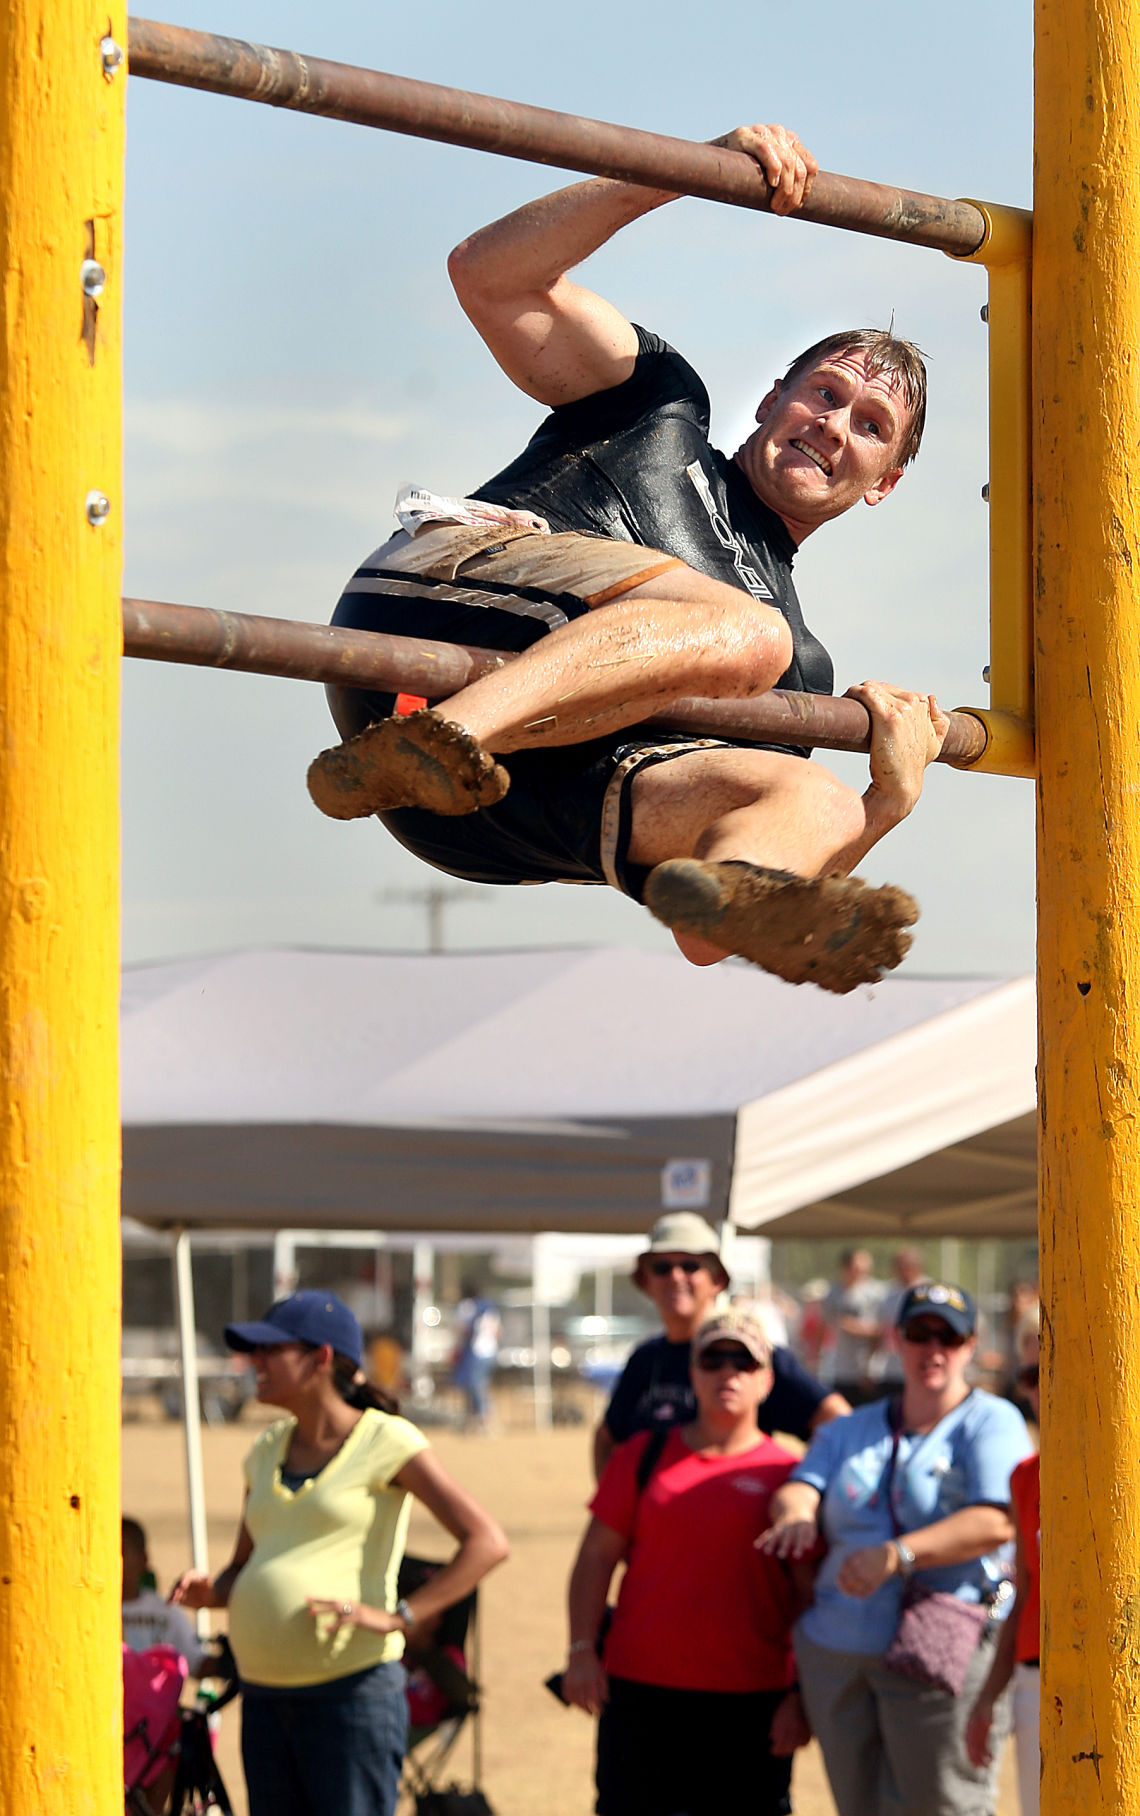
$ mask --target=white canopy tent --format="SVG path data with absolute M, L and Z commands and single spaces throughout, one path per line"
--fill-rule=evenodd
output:
M 1032 981 L 898 978 L 842 998 L 789 986 L 743 964 L 698 971 L 668 953 L 593 949 L 435 957 L 263 950 L 128 970 L 123 990 L 124 1211 L 146 1225 L 174 1231 L 193 1555 L 204 1568 L 206 1551 L 189 1230 L 296 1227 L 372 1231 L 642 1232 L 664 1206 L 691 1205 L 725 1226 L 791 1235 L 1029 1233 L 1035 1220 L 1034 1082 L 1035 1013 Z
M 788 985 L 741 964 L 699 971 L 673 955 L 621 948 L 442 956 L 263 950 L 128 970 L 123 993 L 124 1211 L 156 1227 L 314 1227 L 481 1231 L 642 1231 L 667 1202 L 690 1203 L 716 1220 L 774 1235 L 1019 1235 L 1033 1231 L 1035 1015 L 1032 980 L 897 978 L 842 998 Z

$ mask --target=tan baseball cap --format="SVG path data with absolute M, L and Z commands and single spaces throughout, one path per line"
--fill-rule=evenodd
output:
M 729 1284 L 729 1276 L 720 1258 L 718 1238 L 712 1226 L 695 1212 L 679 1211 L 665 1214 L 657 1220 L 649 1233 L 646 1247 L 638 1257 L 632 1277 L 634 1284 L 644 1289 L 643 1264 L 655 1255 L 668 1254 L 690 1255 L 706 1260 L 718 1291 L 725 1291 Z
M 729 1310 L 705 1321 L 699 1328 L 692 1339 L 691 1354 L 694 1359 L 706 1349 L 719 1342 L 735 1342 L 740 1344 L 763 1366 L 771 1365 L 771 1346 L 766 1333 L 756 1320 L 739 1310 Z

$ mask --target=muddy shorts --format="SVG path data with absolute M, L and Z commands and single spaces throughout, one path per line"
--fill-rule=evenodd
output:
M 655 549 L 573 533 L 545 535 L 511 526 L 473 527 L 436 523 L 411 536 L 402 530 L 369 557 L 347 584 L 332 620 L 336 626 L 518 652 L 593 608 L 615 601 L 648 579 L 686 564 Z M 548 882 L 607 883 L 640 901 L 647 871 L 628 862 L 633 780 L 648 767 L 694 750 L 727 746 L 727 741 L 633 727 L 589 742 L 510 753 L 499 758 L 511 777 L 510 790 L 498 804 L 461 817 L 445 817 L 408 807 L 378 816 L 397 840 L 434 867 L 462 879 L 497 885 Z M 330 687 L 326 691 L 342 738 L 397 710 L 397 696 L 379 691 Z

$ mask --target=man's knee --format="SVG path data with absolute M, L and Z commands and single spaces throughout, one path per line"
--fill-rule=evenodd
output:
M 742 590 L 680 564 L 625 593 L 620 603 L 656 602 L 687 606 L 687 617 L 696 629 L 700 613 L 709 677 L 709 691 L 747 696 L 769 689 L 790 666 L 795 653 L 792 632 L 786 620 L 777 608 L 757 601 Z
M 844 844 L 854 841 L 863 830 L 865 816 L 861 794 L 842 782 L 822 764 L 813 760 L 799 764 L 800 774 L 790 776 L 785 783 L 798 795 L 801 812 L 814 814 Z

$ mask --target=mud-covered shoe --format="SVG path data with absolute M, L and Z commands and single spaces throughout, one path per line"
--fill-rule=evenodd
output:
M 807 878 L 738 861 L 710 862 L 685 857 L 660 864 L 650 872 L 643 899 L 653 914 L 674 932 L 699 938 L 748 960 L 792 983 L 811 982 L 840 995 L 881 977 L 883 972 L 897 966 L 912 944 L 907 928 L 919 917 L 918 903 L 906 892 L 892 885 L 873 887 L 854 877 Z
M 329 817 L 348 820 L 402 807 L 416 807 L 444 816 L 464 815 L 501 800 L 509 786 L 509 774 L 469 731 L 428 708 L 378 721 L 346 741 L 321 753 L 310 766 L 307 778 L 308 791 L 318 808 Z

